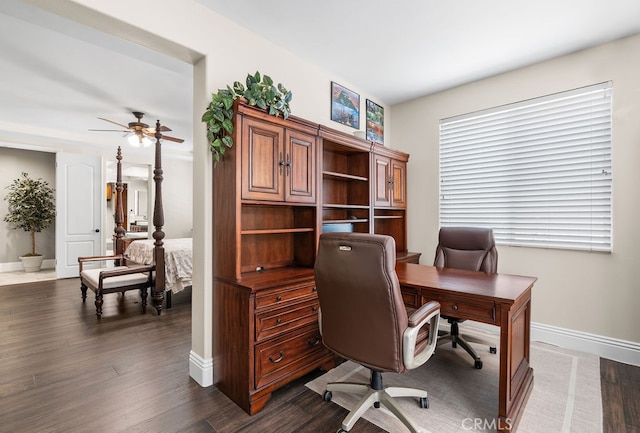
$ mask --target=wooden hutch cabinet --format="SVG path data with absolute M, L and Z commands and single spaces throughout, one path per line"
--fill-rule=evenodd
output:
M 234 145 L 213 170 L 213 310 L 214 384 L 250 415 L 263 409 L 274 390 L 319 367 L 329 369 L 335 365 L 335 356 L 322 345 L 317 320 L 318 303 L 313 274 L 318 239 L 324 227 L 333 224 L 348 224 L 354 231 L 390 234 L 396 239 L 399 259 L 406 259 L 406 200 L 405 191 L 407 155 L 293 116 L 286 120 L 236 101 L 234 108 Z M 404 164 L 398 172 L 392 171 L 390 176 L 402 176 L 402 201 L 384 206 L 372 205 L 377 179 L 373 169 L 375 154 Z

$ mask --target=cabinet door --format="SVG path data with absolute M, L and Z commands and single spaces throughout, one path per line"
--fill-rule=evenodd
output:
M 293 130 L 287 130 L 285 137 L 285 200 L 290 201 L 306 203 L 316 203 L 315 173 L 316 153 L 316 139 L 314 136 Z
M 391 159 L 387 157 L 378 155 L 374 155 L 374 206 L 391 206 L 391 191 L 390 187 L 391 181 L 390 177 L 391 169 L 390 170 Z
M 246 117 L 243 121 L 242 140 L 242 199 L 248 199 L 282 201 L 284 197 L 283 188 L 284 158 L 283 151 L 284 129 L 278 126 Z
M 402 161 L 391 160 L 390 168 L 391 170 L 391 186 L 390 190 L 391 202 L 391 206 L 406 208 L 406 171 L 407 163 Z

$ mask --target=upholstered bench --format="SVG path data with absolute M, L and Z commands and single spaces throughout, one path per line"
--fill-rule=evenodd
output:
M 96 315 L 99 319 L 102 315 L 103 295 L 118 292 L 123 292 L 136 289 L 140 290 L 143 312 L 146 311 L 148 288 L 152 286 L 153 265 L 118 266 L 107 268 L 83 269 L 83 264 L 88 261 L 107 260 L 117 260 L 122 258 L 119 256 L 102 257 L 97 257 L 79 258 L 80 270 L 80 277 L 82 297 L 83 302 L 86 302 L 87 289 L 91 289 L 95 294 Z

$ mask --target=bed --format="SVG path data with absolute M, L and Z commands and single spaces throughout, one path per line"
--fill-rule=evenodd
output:
M 136 240 L 130 243 L 125 241 L 126 231 L 123 226 L 124 216 L 122 202 L 121 152 L 118 147 L 117 162 L 116 203 L 114 238 L 114 253 L 122 257 L 125 264 L 154 265 L 154 277 L 151 289 L 151 300 L 158 313 L 161 314 L 163 301 L 167 295 L 167 308 L 171 308 L 170 299 L 171 293 L 178 293 L 191 285 L 192 267 L 192 244 L 191 239 L 165 239 L 163 201 L 162 189 L 163 173 L 161 161 L 161 140 L 163 136 L 160 131 L 167 130 L 156 120 L 155 131 L 155 156 L 153 176 L 155 191 L 154 207 L 152 223 L 148 229 L 152 231 L 153 240 Z
M 192 238 L 177 238 L 175 239 L 164 239 L 165 267 L 166 270 L 164 286 L 166 291 L 176 294 L 191 286 L 192 270 Z M 153 264 L 154 240 L 145 239 L 132 241 L 123 253 L 127 259 L 137 263 L 148 265 Z

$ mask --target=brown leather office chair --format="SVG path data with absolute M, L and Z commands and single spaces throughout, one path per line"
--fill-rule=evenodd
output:
M 498 257 L 492 230 L 487 228 L 467 227 L 441 227 L 439 234 L 439 241 L 436 251 L 434 266 L 478 271 L 492 273 L 496 273 Z M 451 325 L 450 332 L 440 337 L 439 342 L 450 339 L 454 348 L 459 344 L 474 360 L 474 368 L 482 369 L 482 361 L 473 348 L 460 336 L 458 324 L 464 320 L 442 315 Z M 491 352 L 495 352 L 495 348 L 491 348 Z
M 433 353 L 436 346 L 440 304 L 431 301 L 408 315 L 404 305 L 395 271 L 395 240 L 389 236 L 358 233 L 325 233 L 320 236 L 319 248 L 315 265 L 315 279 L 320 305 L 320 330 L 324 344 L 338 355 L 367 367 L 371 372 L 371 379 L 369 384 L 345 383 L 329 383 L 323 395 L 324 401 L 331 401 L 333 391 L 362 394 L 361 402 L 346 417 L 339 432 L 348 432 L 355 423 L 372 404 L 378 408 L 381 402 L 404 423 L 413 433 L 422 431 L 395 402 L 393 397 L 417 397 L 422 408 L 428 407 L 427 391 L 396 387 L 382 387 L 382 372 L 401 373 L 419 366 L 428 360 Z

